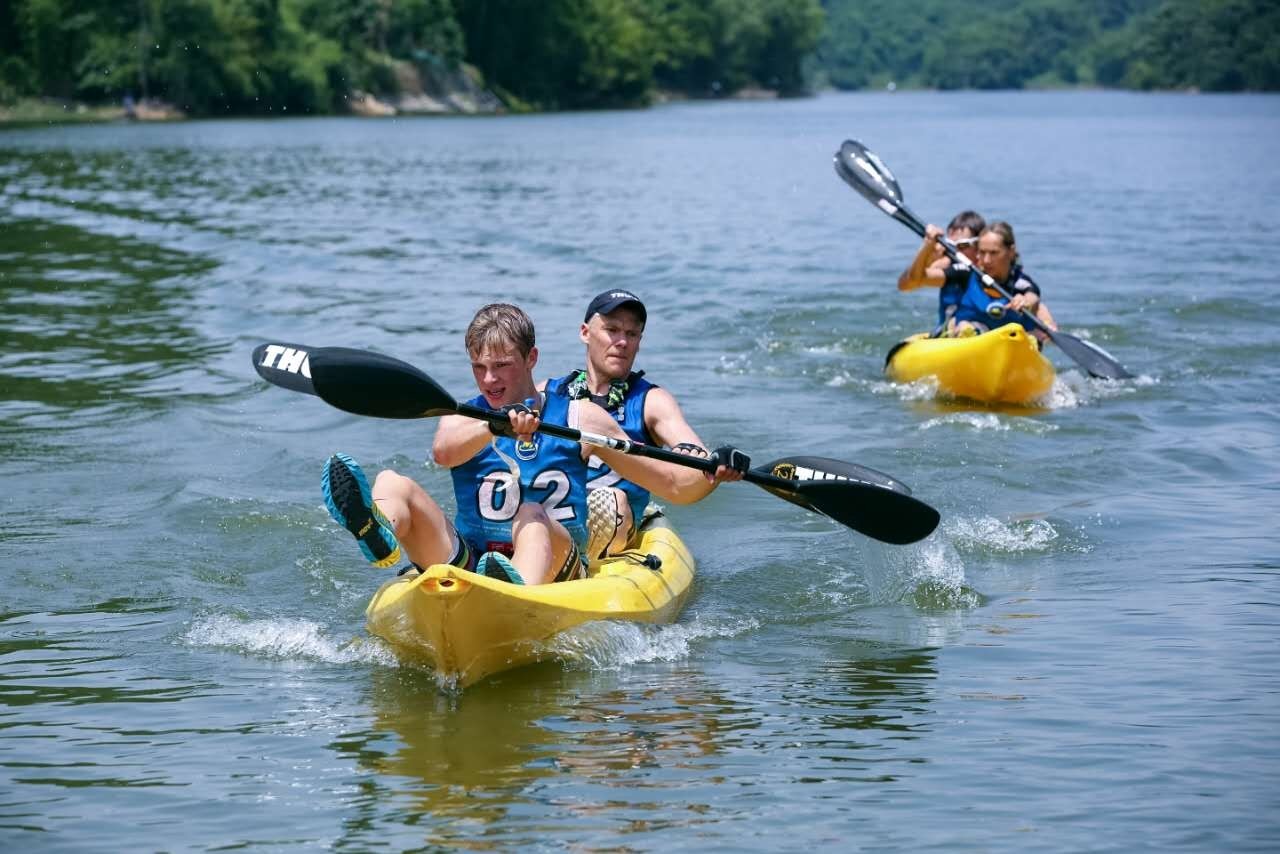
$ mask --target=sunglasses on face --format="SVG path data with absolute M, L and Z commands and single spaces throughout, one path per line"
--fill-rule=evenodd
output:
M 976 246 L 978 242 L 978 237 L 969 237 L 965 238 L 961 238 L 951 241 L 959 248 L 964 248 Z

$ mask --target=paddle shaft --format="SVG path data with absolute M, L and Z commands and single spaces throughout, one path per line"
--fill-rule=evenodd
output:
M 401 419 L 428 418 L 456 414 L 509 428 L 509 414 L 457 401 L 433 379 L 410 364 L 379 354 L 347 348 L 313 348 L 292 344 L 274 343 L 259 345 L 252 354 L 256 373 L 275 385 L 316 396 L 339 409 L 357 415 Z M 803 456 L 780 459 L 743 473 L 744 479 L 795 505 L 823 515 L 875 539 L 895 544 L 913 543 L 929 535 L 939 523 L 938 511 L 912 496 L 907 487 L 884 473 L 835 459 Z M 652 459 L 713 474 L 719 466 L 713 461 L 621 438 L 591 433 L 543 421 L 537 432 L 583 444 Z
M 915 542 L 929 535 L 936 527 L 940 517 L 935 509 L 910 495 L 910 490 L 882 473 L 834 460 L 812 457 L 797 457 L 784 459 L 744 472 L 744 479 L 789 502 L 823 515 L 875 539 L 899 545 Z M 586 432 L 564 426 L 541 422 L 538 432 L 580 443 L 714 473 L 718 466 L 710 460 L 680 453 L 630 440 Z M 453 408 L 457 414 L 503 425 L 510 423 L 506 414 L 455 401 Z M 781 476 L 775 472 L 786 472 L 790 477 Z
M 586 445 L 604 448 L 631 455 L 649 458 L 714 474 L 719 465 L 708 459 L 680 453 L 623 438 L 617 438 L 550 423 L 543 421 L 538 428 L 538 432 Z M 498 425 L 509 425 L 508 416 L 502 412 L 484 409 L 463 403 L 458 403 L 456 411 L 460 415 L 486 421 Z M 795 482 L 754 470 L 748 470 L 743 479 L 757 484 L 795 492 Z
M 318 394 L 312 378 L 308 354 L 313 348 L 287 344 L 267 344 L 259 347 L 254 353 L 254 365 L 259 374 L 273 383 L 292 390 Z M 646 457 L 714 474 L 719 466 L 710 460 L 632 441 L 579 430 L 542 421 L 537 431 L 579 443 L 613 450 L 630 455 Z M 414 417 L 427 416 L 445 410 L 501 426 L 509 426 L 509 419 L 505 413 L 456 401 L 415 368 L 406 364 L 401 366 L 393 363 L 390 369 L 393 375 L 401 377 L 410 373 L 412 386 L 408 395 L 396 395 L 420 402 L 424 409 Z M 785 479 L 757 471 L 747 471 L 743 479 L 762 485 L 794 492 L 796 484 Z M 375 366 L 366 365 L 361 379 L 372 381 L 379 375 L 386 375 L 387 364 Z M 402 418 L 408 413 L 401 411 L 396 414 Z

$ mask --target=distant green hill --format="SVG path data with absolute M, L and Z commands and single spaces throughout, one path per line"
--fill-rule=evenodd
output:
M 817 75 L 836 88 L 853 89 L 888 85 L 945 89 L 1089 86 L 1226 91 L 1280 89 L 1280 3 L 1275 0 L 917 0 L 826 0 L 827 25 L 812 66 Z

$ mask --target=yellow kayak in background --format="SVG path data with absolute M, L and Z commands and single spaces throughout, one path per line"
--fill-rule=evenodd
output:
M 658 516 L 646 522 L 628 553 L 593 567 L 589 578 L 535 586 L 515 585 L 447 565 L 433 565 L 420 574 L 402 576 L 381 586 L 366 609 L 368 631 L 390 643 L 399 654 L 430 664 L 444 680 L 462 688 L 495 673 L 552 657 L 547 641 L 564 630 L 593 620 L 622 620 L 651 623 L 669 623 L 678 616 L 690 592 L 695 569 L 694 559 L 665 518 Z M 644 564 L 645 556 L 656 557 L 657 569 Z
M 895 346 L 886 359 L 885 371 L 890 379 L 900 382 L 910 382 L 930 377 L 935 378 L 940 391 L 948 395 L 983 402 L 1025 404 L 1044 396 L 1052 387 L 1055 377 L 1053 365 L 1041 353 L 1034 337 L 1018 324 L 1010 323 L 998 329 L 976 336 L 955 338 L 930 338 L 924 333 L 913 336 Z

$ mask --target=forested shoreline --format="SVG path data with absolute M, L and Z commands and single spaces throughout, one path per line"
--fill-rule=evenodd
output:
M 968 0 L 913 0 L 908 5 L 891 0 L 830 0 L 815 68 L 835 88 L 855 89 L 885 86 L 946 89 L 1007 89 L 1082 86 L 1145 90 L 1280 91 L 1280 2 L 1273 0 Z
M 193 116 L 351 113 L 363 98 L 420 97 L 432 109 L 470 111 L 448 100 L 461 87 L 485 93 L 468 101 L 506 110 L 588 109 L 643 106 L 662 93 L 688 97 L 724 97 L 760 88 L 786 97 L 822 88 L 956 88 L 1005 89 L 1079 86 L 1216 91 L 1280 91 L 1280 4 L 1271 0 L 967 0 L 620 0 L 0 0 L 0 107 L 39 98 L 86 104 L 158 101 Z

